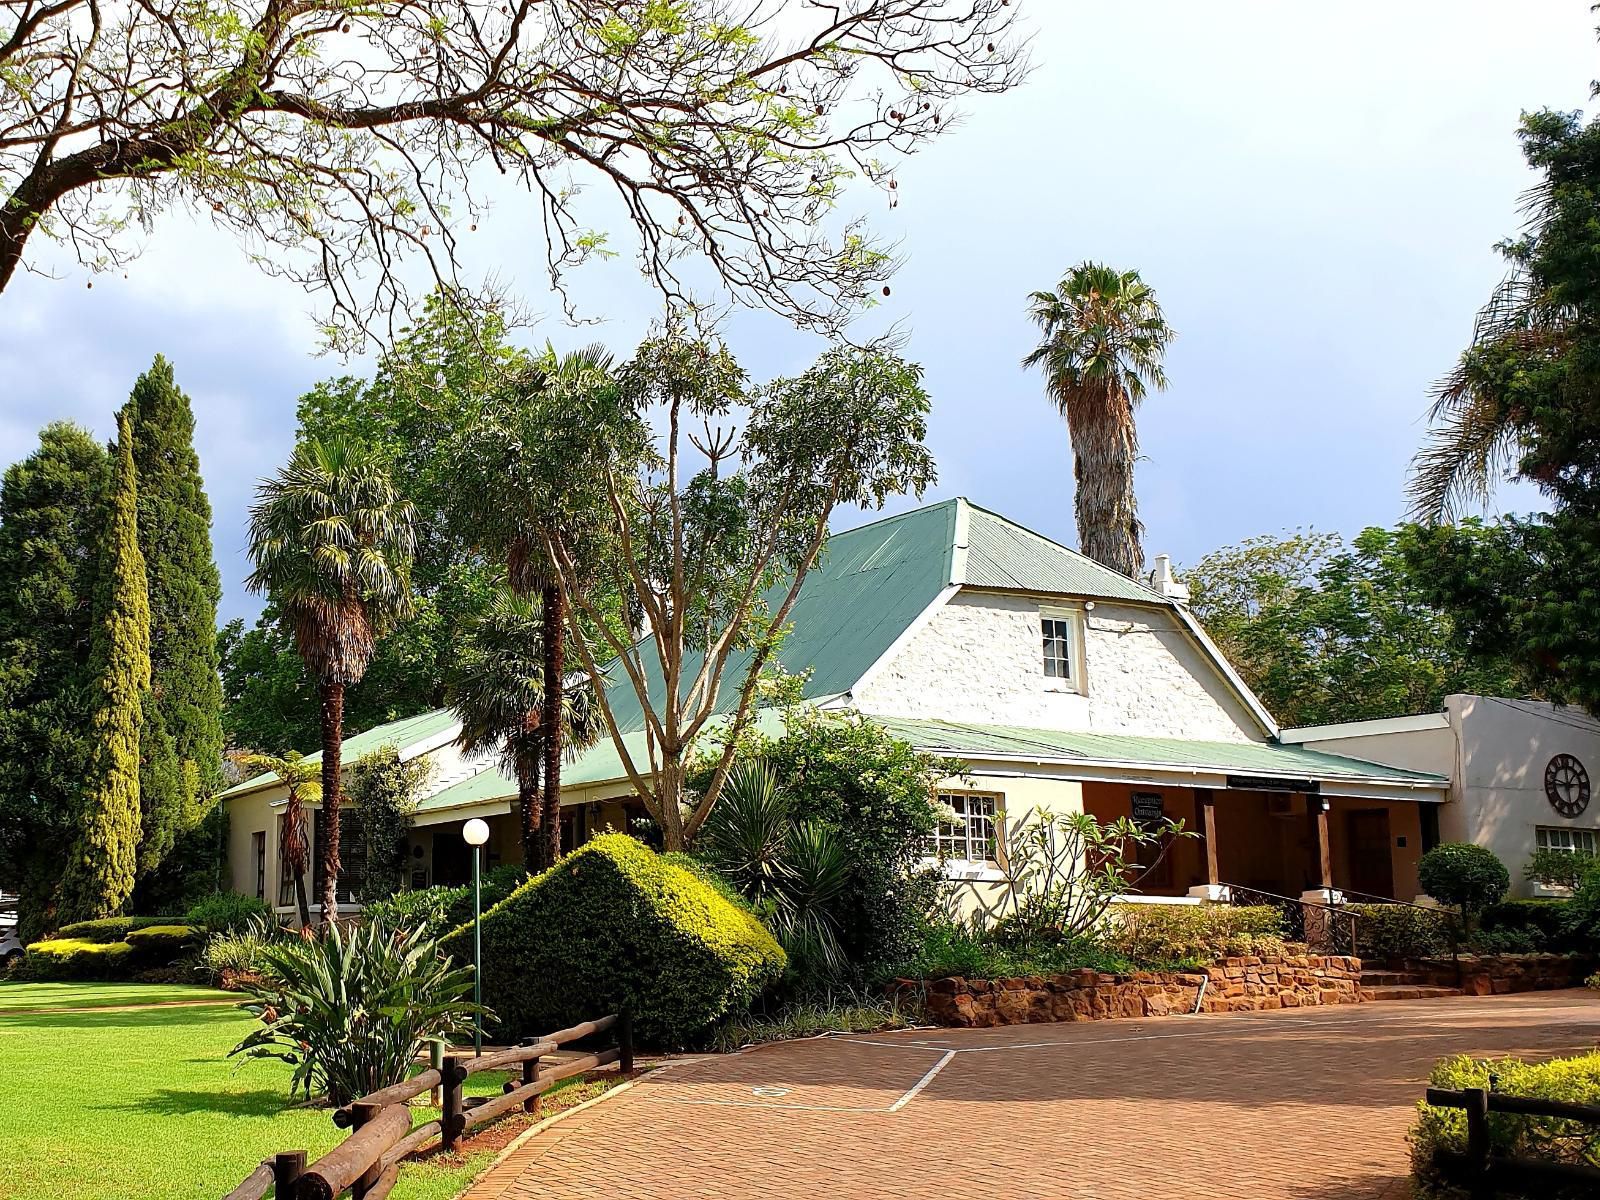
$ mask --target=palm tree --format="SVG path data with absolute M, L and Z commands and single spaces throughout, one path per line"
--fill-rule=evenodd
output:
M 255 566 L 246 583 L 251 592 L 269 595 L 277 604 L 309 673 L 317 681 L 320 703 L 323 828 L 321 842 L 324 877 L 321 902 L 325 922 L 335 916 L 339 859 L 340 761 L 345 687 L 362 679 L 373 655 L 376 639 L 410 611 L 410 566 L 415 546 L 415 518 L 411 504 L 398 497 L 385 471 L 368 453 L 343 440 L 310 440 L 298 445 L 286 466 L 259 486 L 249 525 L 249 551 Z
M 1029 313 L 1044 333 L 1041 342 L 1024 360 L 1024 367 L 1043 366 L 1049 396 L 1067 422 L 1074 458 L 1076 520 L 1083 554 L 1134 579 L 1143 573 L 1142 525 L 1138 518 L 1134 488 L 1134 464 L 1138 450 L 1134 411 L 1149 388 L 1164 389 L 1163 354 L 1174 336 L 1153 293 L 1136 271 L 1118 272 L 1102 264 L 1085 262 L 1071 269 L 1054 290 L 1032 293 Z
M 1570 342 L 1573 313 L 1542 294 L 1525 272 L 1518 270 L 1503 281 L 1477 316 L 1470 346 L 1463 352 L 1454 368 L 1434 386 L 1428 439 L 1414 459 L 1408 491 L 1413 517 L 1429 522 L 1453 518 L 1470 506 L 1486 504 L 1495 482 L 1519 461 L 1524 451 L 1523 430 L 1527 415 L 1513 398 L 1515 379 L 1531 358 L 1558 356 Z
M 318 778 L 318 769 L 296 752 L 291 751 L 280 757 L 265 754 L 245 753 L 237 760 L 245 770 L 272 772 L 287 788 L 287 802 L 283 813 L 280 853 L 282 860 L 289 868 L 294 881 L 297 906 L 303 930 L 311 924 L 305 880 L 308 863 L 305 805 L 318 803 L 322 797 L 322 786 Z
M 548 535 L 559 527 L 564 536 L 573 533 L 565 524 L 560 498 L 569 491 L 563 479 L 551 477 L 525 527 L 510 540 L 507 557 L 510 587 L 526 596 L 537 590 L 544 623 L 542 679 L 546 681 L 546 702 L 557 711 L 565 712 L 565 651 L 567 608 L 560 582 L 546 550 Z M 597 343 L 561 356 L 549 344 L 523 383 L 522 392 L 528 403 L 581 407 L 585 397 L 612 385 L 613 356 Z M 560 796 L 565 729 L 553 724 L 544 740 L 542 827 L 545 847 L 540 860 L 552 864 L 560 853 Z
M 540 801 L 540 778 L 550 742 L 544 722 L 545 703 L 546 628 L 539 599 L 501 589 L 469 629 L 451 683 L 451 702 L 463 725 L 458 741 L 464 753 L 498 750 L 503 766 L 517 781 L 524 865 L 531 874 L 552 864 L 559 853 L 559 813 Z M 569 752 L 594 745 L 602 733 L 587 682 L 563 691 L 563 719 L 558 736 Z

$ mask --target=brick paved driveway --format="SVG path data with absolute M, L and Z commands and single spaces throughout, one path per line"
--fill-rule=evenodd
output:
M 652 1072 L 627 1092 L 540 1132 L 468 1192 L 468 1200 L 852 1197 L 1072 1197 L 1078 1200 L 1400 1200 L 1407 1195 L 1405 1132 L 1431 1062 L 1447 1052 L 1552 1054 L 1600 1043 L 1600 996 L 1566 992 L 1488 998 L 1459 998 L 1223 1016 L 886 1034 L 785 1044 Z

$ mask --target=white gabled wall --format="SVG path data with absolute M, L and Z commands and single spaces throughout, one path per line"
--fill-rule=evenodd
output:
M 1171 614 L 1159 608 L 1100 601 L 1088 612 L 1079 603 L 963 589 L 937 610 L 905 644 L 852 693 L 855 708 L 878 715 L 1106 733 L 1233 741 L 1262 740 L 1251 715 Z M 1079 692 L 1043 675 L 1040 608 L 1075 611 L 1082 623 Z

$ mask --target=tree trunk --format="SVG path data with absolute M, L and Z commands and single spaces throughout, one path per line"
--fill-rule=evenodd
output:
M 543 811 L 542 815 L 544 849 L 540 859 L 543 867 L 553 866 L 561 854 L 560 791 L 564 725 L 564 606 L 560 587 L 548 583 L 543 589 L 542 600 L 544 655 L 543 675 L 544 689 L 543 723 L 544 777 Z
M 318 849 L 322 859 L 324 877 L 321 901 L 323 922 L 327 926 L 337 915 L 337 886 L 340 867 L 340 836 L 342 720 L 345 684 L 336 682 L 320 684 L 322 752 L 321 762 L 322 800 L 321 844 Z
M 540 793 L 540 758 L 521 755 L 517 758 L 518 806 L 524 867 L 530 875 L 538 871 L 542 845 L 539 837 L 542 812 L 542 799 Z M 536 736 L 540 718 L 535 711 L 524 715 L 524 738 Z
M 687 847 L 682 809 L 683 775 L 680 762 L 664 756 L 657 778 L 656 796 L 660 807 L 658 818 L 662 834 L 663 852 L 683 852 Z
M 304 872 L 298 870 L 294 875 L 296 898 L 302 931 L 308 929 L 311 925 L 311 918 Z
M 1134 580 L 1143 574 L 1142 525 L 1137 516 L 1134 469 L 1138 448 L 1132 407 L 1126 396 L 1119 391 L 1108 394 L 1075 396 L 1068 404 L 1066 414 L 1074 456 L 1075 512 L 1082 554 Z

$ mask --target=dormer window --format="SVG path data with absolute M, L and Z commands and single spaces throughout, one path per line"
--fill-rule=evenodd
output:
M 1069 680 L 1073 677 L 1072 662 L 1072 649 L 1073 635 L 1071 619 L 1063 616 L 1041 615 L 1043 650 L 1043 667 L 1045 676 L 1052 679 Z
M 1083 692 L 1083 631 L 1081 611 L 1067 607 L 1041 608 L 1039 616 L 1041 643 L 1041 673 L 1046 691 Z

